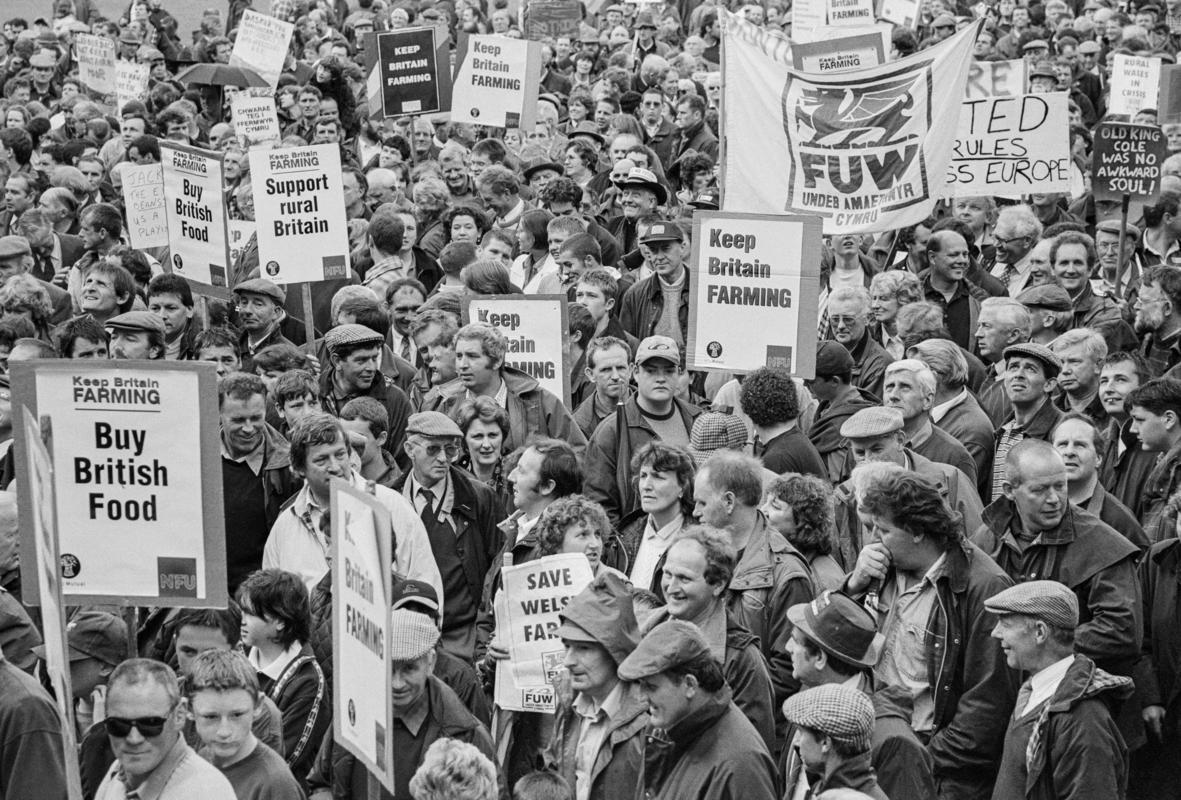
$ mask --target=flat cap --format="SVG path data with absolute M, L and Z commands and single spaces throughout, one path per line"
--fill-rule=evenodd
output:
M 285 302 L 286 298 L 285 291 L 272 281 L 262 278 L 253 278 L 241 282 L 232 289 L 235 294 L 242 293 L 249 293 L 262 295 L 270 298 L 281 304 Z
M 404 608 L 400 608 L 390 612 L 391 659 L 395 661 L 414 661 L 423 656 L 435 647 L 440 637 L 440 630 L 428 617 L 421 613 Z
M 363 325 L 348 323 L 335 326 L 324 335 L 324 342 L 329 351 L 333 352 L 340 347 L 373 344 L 380 344 L 385 341 L 381 334 Z
M 120 33 L 119 42 L 129 44 L 138 44 L 142 43 L 142 38 L 136 30 L 130 28 L 126 28 Z
M 1028 42 L 1021 48 L 1025 52 L 1038 49 L 1043 49 L 1048 50 L 1050 45 L 1044 40 L 1036 39 Z
M 49 53 L 40 52 L 32 56 L 29 61 L 29 66 L 33 68 L 52 68 L 56 66 L 56 61 Z
M 425 411 L 412 414 L 409 418 L 406 429 L 406 433 L 430 437 L 451 437 L 455 438 L 462 437 L 463 433 L 456 422 L 446 415 L 437 411 Z
M 654 15 L 650 12 L 640 12 L 636 17 L 634 26 L 636 29 L 645 28 L 651 28 L 655 29 L 657 27 Z
M 668 620 L 654 627 L 618 667 L 618 676 L 624 680 L 633 681 L 652 676 L 710 653 L 709 646 L 698 626 L 681 620 Z
M 854 439 L 874 438 L 887 435 L 900 430 L 904 427 L 904 419 L 901 409 L 890 407 L 876 406 L 862 409 L 851 416 L 843 423 L 840 429 L 841 436 Z
M 934 19 L 931 25 L 932 28 L 947 27 L 954 27 L 956 24 L 955 18 L 950 14 L 946 13 L 942 13 Z
M 166 332 L 163 320 L 159 315 L 148 311 L 134 310 L 113 317 L 106 322 L 104 327 L 110 329 L 125 330 L 129 331 L 156 332 L 162 335 Z
M 815 372 L 818 377 L 827 377 L 850 374 L 855 364 L 854 360 L 846 347 L 836 341 L 826 340 L 819 344 L 817 350 Z
M 699 467 L 717 450 L 740 450 L 744 448 L 749 437 L 748 430 L 740 418 L 732 414 L 719 411 L 708 411 L 701 414 L 694 420 L 690 435 L 688 450 Z
M 986 609 L 995 614 L 1018 614 L 1039 619 L 1054 627 L 1073 629 L 1077 627 L 1079 620 L 1079 609 L 1077 597 L 1071 589 L 1060 582 L 1047 580 L 1038 580 L 1016 584 L 987 599 L 985 603 Z
M 1097 54 L 1101 52 L 1101 47 L 1095 40 L 1085 40 L 1078 45 L 1077 52 L 1080 53 L 1086 53 Z
M 1061 362 L 1057 355 L 1044 345 L 1031 342 L 1012 344 L 1003 351 L 1003 357 L 1006 361 L 1010 358 L 1016 356 L 1026 356 L 1040 361 L 1045 367 L 1047 378 L 1055 378 L 1061 370 Z
M 138 50 L 137 55 L 141 63 L 145 63 L 165 59 L 165 57 L 159 49 L 149 46 L 143 46 Z
M 10 258 L 25 255 L 31 255 L 32 251 L 29 242 L 22 236 L 9 235 L 9 236 L 0 237 L 0 259 Z
M 1070 297 L 1066 290 L 1057 284 L 1041 284 L 1027 289 L 1020 293 L 1016 298 L 1018 302 L 1028 307 L 1056 311 L 1069 311 L 1074 308 Z
M 1030 70 L 1029 77 L 1031 79 L 1039 77 L 1048 78 L 1057 81 L 1058 77 L 1053 64 L 1047 61 L 1040 61 Z
M 1121 222 L 1119 218 L 1109 218 L 1099 221 L 1096 225 L 1096 232 L 1101 231 L 1119 236 L 1121 229 Z M 1138 242 L 1141 235 L 1140 229 L 1131 222 L 1122 228 L 1126 231 L 1129 246 Z
M 783 711 L 786 719 L 792 723 L 818 732 L 859 752 L 869 751 L 874 721 L 874 707 L 868 696 L 859 690 L 839 684 L 826 684 L 796 693 L 783 702 Z

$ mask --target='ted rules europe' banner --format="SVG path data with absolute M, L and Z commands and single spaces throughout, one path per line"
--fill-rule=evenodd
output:
M 825 234 L 873 232 L 912 225 L 927 217 L 943 188 L 979 22 L 938 45 L 901 60 L 874 67 L 824 75 L 802 73 L 791 67 L 787 43 L 724 11 L 724 30 L 726 211 L 773 214 L 792 213 L 821 215 Z

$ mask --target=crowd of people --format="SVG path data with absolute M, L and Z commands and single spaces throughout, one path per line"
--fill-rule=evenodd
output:
M 825 239 L 816 341 L 815 375 L 804 380 L 771 366 L 740 375 L 686 369 L 693 216 L 720 208 L 721 13 L 790 38 L 792 10 L 785 0 L 733 6 L 707 0 L 584 5 L 576 34 L 544 40 L 536 126 L 530 130 L 477 128 L 438 115 L 371 119 L 364 63 L 375 33 L 425 24 L 453 46 L 466 34 L 521 37 L 528 21 L 504 0 L 273 0 L 265 11 L 295 26 L 275 98 L 284 147 L 328 143 L 340 147 L 352 274 L 312 286 L 312 303 L 261 275 L 253 233 L 228 268 L 232 302 L 170 273 L 168 249 L 130 247 L 120 177 L 126 165 L 159 162 L 161 140 L 223 152 L 229 218 L 254 220 L 253 183 L 229 108 L 239 88 L 182 84 L 175 76 L 191 63 L 227 63 L 248 0 L 206 11 L 188 43 L 162 0 L 134 0 L 120 18 L 106 18 L 94 0 L 53 0 L 46 19 L 7 19 L 0 37 L 0 363 L 59 358 L 197 361 L 217 366 L 228 608 L 69 608 L 67 633 L 74 729 L 70 738 L 52 698 L 39 607 L 23 602 L 15 479 L 10 384 L 0 379 L 0 800 L 62 799 L 75 763 L 85 799 L 673 800 L 908 800 L 1181 798 L 1181 172 L 1181 120 L 1161 119 L 1170 151 L 1157 196 L 1133 203 L 1130 218 L 1089 192 L 1092 127 L 1106 117 L 1114 55 L 1152 56 L 1171 64 L 1181 41 L 1181 5 L 1068 0 L 919 4 L 915 27 L 893 29 L 891 59 L 911 55 L 983 16 L 977 60 L 1025 59 L 1032 91 L 1069 92 L 1073 193 L 943 199 L 920 225 Z M 392 794 L 335 737 L 330 481 L 347 480 L 387 509 L 394 530 L 389 697 L 394 767 Z M 499 708 L 493 686 L 514 657 L 504 628 L 502 568 L 560 554 L 584 554 L 594 579 L 562 609 L 552 714 Z M 567 295 L 568 400 L 512 364 L 512 344 L 498 328 L 463 317 L 467 295 Z M 81 83 L 74 37 L 84 32 L 112 37 L 120 59 L 150 65 L 148 93 L 116 109 Z M 1132 121 L 1157 125 L 1154 108 Z

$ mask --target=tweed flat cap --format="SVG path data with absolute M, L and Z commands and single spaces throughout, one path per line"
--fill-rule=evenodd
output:
M 413 414 L 409 417 L 406 430 L 408 434 L 415 434 L 430 437 L 462 437 L 463 433 L 457 424 L 449 416 L 437 411 L 425 411 Z
M 325 335 L 323 340 L 330 353 L 341 347 L 346 346 L 373 344 L 381 344 L 384 340 L 381 334 L 365 326 L 352 323 L 347 323 L 332 328 Z
M 874 438 L 887 435 L 900 430 L 904 427 L 904 419 L 901 410 L 893 407 L 871 407 L 862 409 L 851 416 L 842 424 L 840 431 L 842 437 L 856 439 Z
M 819 732 L 860 752 L 869 750 L 874 721 L 874 709 L 869 697 L 861 691 L 838 684 L 826 684 L 799 692 L 785 700 L 782 711 L 789 722 Z
M 32 251 L 29 242 L 24 237 L 12 235 L 0 237 L 0 259 L 12 258 L 17 256 L 30 255 Z
M 995 614 L 1017 614 L 1037 618 L 1055 627 L 1073 629 L 1077 627 L 1079 619 L 1079 609 L 1077 597 L 1070 588 L 1056 581 L 1040 580 L 1019 583 L 987 599 L 985 603 L 986 609 Z
M 391 659 L 395 661 L 413 661 L 423 656 L 435 647 L 440 637 L 439 628 L 425 615 L 405 608 L 401 608 L 390 612 L 391 652 Z
M 162 335 L 166 332 L 163 320 L 159 315 L 146 311 L 130 311 L 111 318 L 105 324 L 105 328 L 110 329 L 149 332 L 156 332 Z
M 1027 289 L 1020 293 L 1016 298 L 1018 302 L 1028 307 L 1054 311 L 1071 311 L 1073 306 L 1070 296 L 1064 288 L 1055 284 L 1042 284 Z
M 1111 218 L 1099 221 L 1096 225 L 1096 230 L 1118 235 L 1121 229 L 1121 221 L 1117 218 Z M 1128 236 L 1126 236 L 1129 246 L 1139 241 L 1141 234 L 1140 229 L 1132 223 L 1128 223 L 1124 228 Z
M 1078 53 L 1091 54 L 1096 54 L 1101 52 L 1101 46 L 1096 42 L 1092 40 L 1085 40 L 1079 44 L 1077 51 Z M 1093 7 L 1097 9 L 1098 8 L 1103 7 L 1096 2 Z
M 281 304 L 285 302 L 286 295 L 283 289 L 271 281 L 261 278 L 254 278 L 239 283 L 233 289 L 234 294 L 245 293 L 257 294 L 268 297 Z
M 748 437 L 748 432 L 741 419 L 731 414 L 711 411 L 700 414 L 693 424 L 688 449 L 699 467 L 715 452 L 722 449 L 739 450 L 745 447 Z
M 1048 50 L 1050 45 L 1044 40 L 1036 39 L 1030 41 L 1023 45 L 1022 49 L 1025 53 L 1032 50 L 1043 49 Z
M 1024 356 L 1036 359 L 1042 363 L 1046 370 L 1047 378 L 1055 378 L 1061 370 L 1061 362 L 1057 355 L 1044 345 L 1031 342 L 1012 344 L 1003 351 L 1003 357 L 1006 361 L 1010 358 L 1016 356 Z
M 850 374 L 856 363 L 846 347 L 835 341 L 827 340 L 819 343 L 817 350 L 815 370 L 817 377 L 827 377 Z
M 691 623 L 679 620 L 668 620 L 654 627 L 618 667 L 618 675 L 621 679 L 632 681 L 655 675 L 709 653 L 709 646 L 699 628 Z

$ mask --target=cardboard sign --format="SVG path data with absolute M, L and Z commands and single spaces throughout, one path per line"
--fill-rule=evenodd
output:
M 333 715 L 333 739 L 359 759 L 391 793 L 395 791 L 391 691 L 390 611 L 392 537 L 389 511 L 374 499 L 351 486 L 347 481 L 333 478 L 330 486 L 332 549 L 334 703 L 339 712 Z
M 52 461 L 43 441 L 41 429 L 27 407 L 21 414 L 25 449 L 25 465 L 31 509 L 28 517 L 21 515 L 22 529 L 32 526 L 34 546 L 32 552 L 23 554 L 22 561 L 34 562 L 38 580 L 37 599 L 40 603 L 46 670 L 53 687 L 55 700 L 64 723 L 62 729 L 64 753 L 74 753 L 77 745 L 67 632 L 61 585 L 61 568 L 58 551 L 58 539 L 54 510 L 55 505 Z M 69 800 L 79 800 L 83 797 L 78 760 L 66 757 L 65 768 Z
M 570 406 L 570 367 L 561 334 L 567 330 L 567 299 L 565 295 L 488 295 L 464 297 L 465 319 L 470 322 L 484 323 L 500 330 L 508 338 L 509 348 L 505 356 L 505 365 L 525 372 L 538 381 L 543 388 Z
M 569 601 L 591 582 L 593 575 L 585 554 L 573 553 L 549 556 L 523 564 L 504 568 L 502 572 L 503 590 L 500 594 L 496 620 L 498 636 L 504 636 L 510 658 L 498 664 L 495 702 L 501 709 L 554 713 L 554 699 L 552 681 L 563 663 L 564 647 L 555 633 L 560 625 L 559 614 Z
M 247 9 L 242 17 L 228 64 L 249 68 L 265 79 L 272 88 L 276 88 L 287 55 L 290 42 L 295 26 L 276 18 Z
M 62 590 L 68 605 L 106 604 L 123 605 L 226 607 L 227 598 L 224 520 L 215 368 L 212 364 L 170 361 L 37 361 L 12 364 L 13 399 L 37 418 L 52 420 L 52 456 L 56 520 L 60 538 Z M 32 559 L 21 563 L 24 587 L 37 586 L 36 563 Z M 28 442 L 17 440 L 18 470 L 24 471 Z M 26 520 L 35 512 L 30 496 L 22 492 L 20 502 Z M 32 527 L 21 530 L 26 549 L 34 547 Z M 29 475 L 19 474 L 20 486 L 28 485 Z
M 1068 95 L 1064 92 L 974 99 L 964 101 L 947 180 L 953 196 L 982 196 L 1020 197 L 1032 193 L 1065 193 L 1070 191 L 1071 172 L 1070 168 Z
M 874 0 L 826 0 L 827 24 L 833 26 L 848 26 L 871 25 L 875 22 L 874 5 Z
M 169 246 L 167 213 L 161 164 L 125 164 L 122 169 L 122 191 L 127 218 L 127 229 L 132 247 L 139 249 Z
M 116 93 L 116 51 L 114 41 L 108 37 L 93 34 L 79 33 L 74 35 L 75 53 L 78 64 L 79 78 L 84 87 L 94 93 L 103 97 Z
M 115 64 L 117 109 L 121 111 L 125 104 L 132 101 L 142 101 L 147 95 L 150 69 L 149 65 L 120 60 Z
M 792 56 L 795 67 L 801 71 L 820 74 L 839 72 L 879 65 L 885 62 L 887 57 L 882 36 L 877 33 L 868 33 L 854 36 L 833 38 L 829 40 L 809 43 L 795 43 L 792 48 Z
M 882 20 L 904 28 L 916 29 L 920 18 L 921 5 L 920 0 L 881 0 L 878 17 Z
M 549 40 L 553 41 L 561 37 L 568 37 L 577 42 L 582 16 L 582 0 L 529 0 L 524 9 L 524 24 L 523 31 L 527 39 L 539 41 Z
M 541 63 L 541 44 L 534 41 L 517 40 L 496 36 L 473 35 L 466 38 L 466 46 L 456 52 L 456 69 L 452 97 L 451 121 L 497 127 L 514 127 L 532 131 L 536 115 Z
M 237 264 L 250 238 L 251 234 L 255 232 L 256 222 L 249 220 L 230 219 L 226 222 L 229 241 L 230 257 L 231 266 Z
M 265 144 L 267 150 L 282 139 L 273 96 L 257 97 L 240 93 L 231 100 L 232 121 L 235 135 L 242 147 L 248 150 Z
M 450 79 L 448 46 L 434 26 L 409 28 L 377 34 L 366 46 L 368 89 L 371 117 L 377 119 L 446 111 L 450 106 Z
M 806 380 L 814 377 L 822 227 L 818 217 L 757 215 L 720 212 L 701 212 L 695 215 L 690 280 L 690 321 L 686 355 L 689 369 L 728 372 L 747 372 L 763 366 L 781 367 Z
M 1160 127 L 1118 122 L 1103 122 L 1098 125 L 1094 138 L 1092 192 L 1096 201 L 1119 201 L 1126 194 L 1134 201 L 1154 201 L 1160 189 L 1162 163 L 1168 155 L 1164 135 Z
M 197 283 L 226 286 L 229 259 L 226 229 L 226 213 L 223 190 L 223 153 L 201 149 L 172 142 L 161 141 L 160 145 L 172 271 Z
M 279 284 L 311 282 L 348 277 L 350 269 L 348 227 L 344 200 L 339 147 L 333 143 L 273 150 L 254 150 L 249 153 L 261 275 Z
M 1110 99 L 1108 113 L 1133 116 L 1142 110 L 1156 107 L 1159 100 L 1159 89 L 1162 60 L 1158 57 L 1136 57 L 1117 53 L 1113 58 L 1110 88 Z
M 1028 84 L 1028 63 L 1023 60 L 999 61 L 974 61 L 970 64 L 965 93 L 965 98 L 974 99 L 990 97 L 1020 95 L 1026 92 Z

